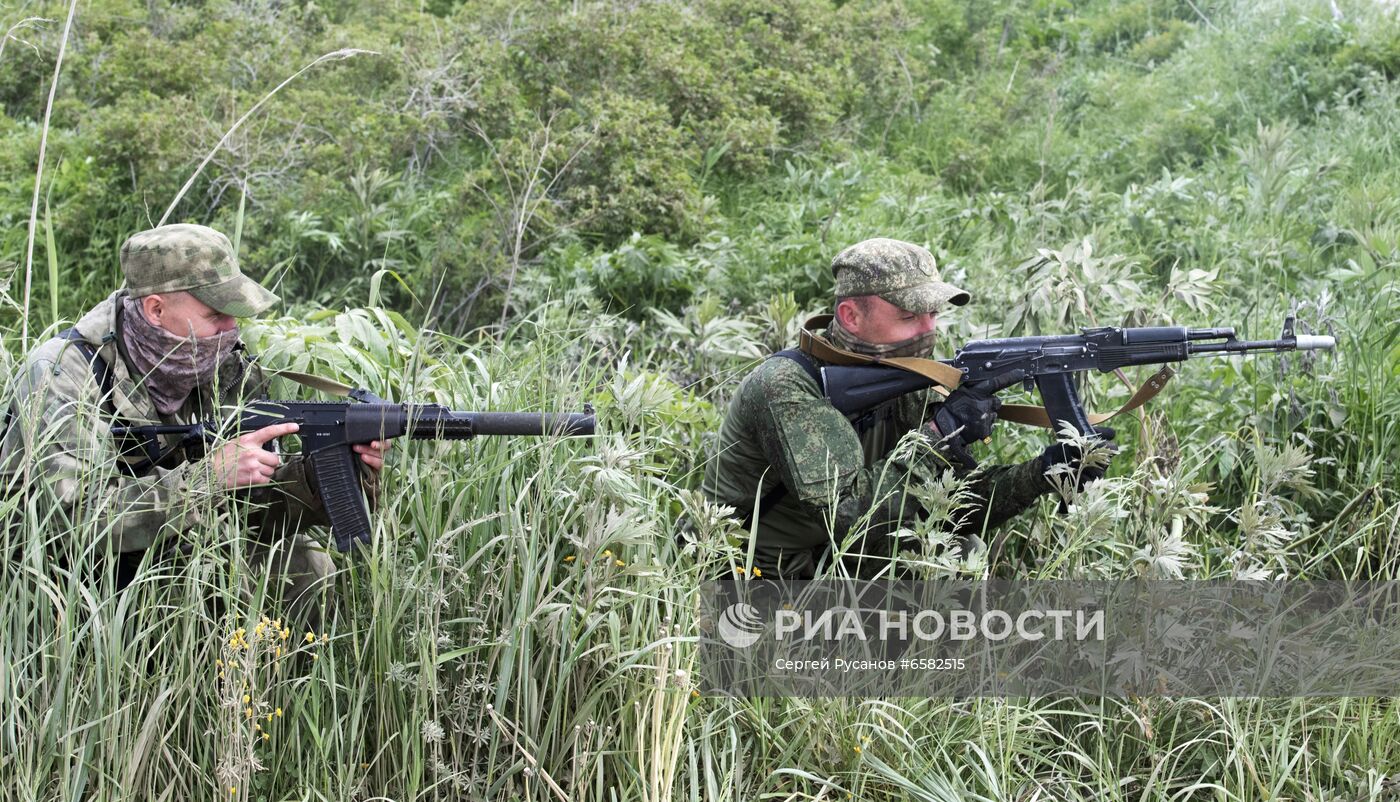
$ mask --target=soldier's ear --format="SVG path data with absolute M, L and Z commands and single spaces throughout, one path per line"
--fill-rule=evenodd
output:
M 856 333 L 860 327 L 864 317 L 864 310 L 855 298 L 842 298 L 837 301 L 834 312 L 837 319 L 843 328 L 852 333 Z
M 143 297 L 140 301 L 140 306 L 145 316 L 146 322 L 153 326 L 159 326 L 161 317 L 165 310 L 166 306 L 165 299 L 157 293 Z

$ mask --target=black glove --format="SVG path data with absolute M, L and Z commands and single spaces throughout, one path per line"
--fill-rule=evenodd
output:
M 974 388 L 960 388 L 953 391 L 934 413 L 933 421 L 940 433 L 951 440 L 958 440 L 963 446 L 989 437 L 1001 403 L 999 399 Z
M 961 385 L 950 394 L 934 413 L 933 422 L 942 436 L 955 441 L 962 446 L 983 440 L 990 436 L 1001 402 L 996 396 L 997 393 L 1023 380 L 1026 374 L 1023 370 L 1017 369 L 993 378 L 971 384 Z
M 1106 467 L 1082 465 L 1083 453 L 1081 448 L 1073 444 L 1057 442 L 1045 449 L 1040 458 L 1042 471 L 1045 472 L 1056 466 L 1063 465 L 1070 466 L 1071 475 L 1078 477 L 1077 488 L 1082 490 L 1086 483 L 1104 478 Z M 1111 441 L 1116 437 L 1116 431 L 1108 427 L 1093 427 L 1093 436 L 1100 440 Z M 1110 456 L 1118 450 L 1110 444 L 1108 448 Z

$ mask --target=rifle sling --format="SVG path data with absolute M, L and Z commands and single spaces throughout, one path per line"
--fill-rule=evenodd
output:
M 888 365 L 919 374 L 936 383 L 932 389 L 945 396 L 959 385 L 963 377 L 958 369 L 935 360 L 913 357 L 878 359 L 841 349 L 815 332 L 830 326 L 833 316 L 828 314 L 811 317 L 802 326 L 799 337 L 799 347 L 801 351 L 817 359 L 837 365 Z M 1170 366 L 1165 365 L 1138 388 L 1126 403 L 1112 413 L 1088 413 L 1087 418 L 1094 425 L 1105 422 L 1123 413 L 1134 411 L 1159 394 L 1175 373 Z M 1000 407 L 998 418 L 1010 422 L 1050 429 L 1056 428 L 1045 408 L 1039 405 L 1005 404 Z
M 913 357 L 902 357 L 886 359 L 878 359 L 842 349 L 815 333 L 814 329 L 829 327 L 833 319 L 833 315 L 820 315 L 808 319 L 803 325 L 799 335 L 799 347 L 801 351 L 821 361 L 843 366 L 877 364 L 892 365 L 921 375 L 950 390 L 956 388 L 962 379 L 962 371 L 935 360 Z
M 1087 419 L 1092 425 L 1103 423 L 1119 415 L 1136 410 L 1158 395 L 1175 373 L 1171 366 L 1164 365 L 1160 370 L 1147 379 L 1121 407 L 1111 413 L 1087 413 Z M 1001 419 L 1021 424 L 1053 429 L 1054 425 L 1044 407 L 1036 405 L 1006 404 L 1001 406 L 997 416 Z

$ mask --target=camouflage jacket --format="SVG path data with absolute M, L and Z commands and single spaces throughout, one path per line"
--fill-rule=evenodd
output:
M 708 459 L 702 488 L 709 499 L 747 513 L 781 483 L 788 492 L 757 521 L 754 562 L 768 572 L 783 564 L 782 576 L 797 576 L 811 571 L 814 552 L 833 540 L 841 544 L 854 527 L 866 525 L 864 551 L 871 554 L 890 546 L 871 544 L 924 512 L 904 488 L 941 475 L 951 467 L 933 447 L 934 436 L 926 431 L 922 442 L 895 449 L 902 437 L 932 417 L 935 393 L 910 393 L 872 410 L 874 425 L 859 435 L 850 422 L 826 401 L 816 383 L 800 365 L 787 358 L 769 358 L 744 379 L 729 406 L 712 459 Z M 1037 457 L 1021 464 L 980 468 L 969 486 L 981 501 L 961 518 L 959 532 L 979 533 L 1020 513 L 1050 488 Z
M 250 522 L 264 538 L 295 532 L 313 524 L 329 524 L 300 455 L 288 456 L 274 474 L 273 484 L 230 493 L 215 485 L 207 460 L 155 468 L 146 476 L 126 477 L 117 468 L 119 444 L 110 432 L 114 413 L 129 425 L 175 424 L 222 418 L 219 408 L 264 395 L 266 381 L 261 369 L 239 351 L 223 363 L 215 383 L 197 388 L 174 415 L 160 416 L 141 383 L 133 377 L 117 337 L 120 300 L 125 291 L 118 291 L 86 314 L 74 328 L 97 351 L 111 369 L 112 393 L 110 404 L 101 404 L 99 383 L 90 364 L 75 344 L 55 337 L 29 353 L 19 376 L 15 377 L 8 424 L 0 450 L 0 480 L 7 498 L 16 497 L 27 466 L 40 515 L 59 514 L 64 532 L 77 530 L 79 521 L 101 533 L 111 551 L 131 551 L 149 548 L 161 534 L 178 534 L 194 529 L 225 509 L 234 497 L 254 503 Z M 173 446 L 180 436 L 169 435 L 162 445 Z

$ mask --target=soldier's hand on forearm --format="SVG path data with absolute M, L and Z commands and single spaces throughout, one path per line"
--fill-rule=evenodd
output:
M 368 444 L 356 444 L 352 447 L 354 452 L 360 455 L 362 462 L 373 471 L 378 472 L 383 468 L 387 454 L 392 445 L 393 440 L 373 441 Z
M 278 454 L 264 449 L 265 445 L 278 437 L 296 433 L 299 427 L 296 423 L 284 423 L 270 426 L 242 435 L 212 453 L 211 460 L 216 482 L 221 486 L 230 489 L 242 488 L 269 483 L 281 461 Z

